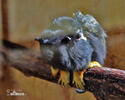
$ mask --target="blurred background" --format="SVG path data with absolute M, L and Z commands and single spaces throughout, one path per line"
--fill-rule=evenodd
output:
M 124 70 L 125 70 L 125 52 L 124 54 L 125 48 L 125 0 L 0 0 L 0 39 L 3 38 L 23 45 L 29 48 L 31 48 L 39 52 L 39 45 L 38 43 L 34 41 L 34 38 L 41 35 L 41 33 L 44 29 L 48 27 L 52 20 L 60 16 L 68 16 L 72 17 L 72 13 L 78 11 L 76 10 L 81 10 L 83 14 L 90 14 L 94 16 L 104 29 L 108 35 L 107 42 L 107 57 L 105 61 L 105 65 L 103 65 L 107 67 L 118 68 Z M 84 94 L 79 94 L 75 93 L 74 89 L 70 88 L 64 88 L 56 84 L 52 83 L 33 77 L 28 77 L 23 75 L 22 73 L 15 69 L 7 66 L 2 67 L 1 65 L 0 68 L 0 100 L 51 100 L 95 100 L 94 96 L 90 93 L 88 92 Z M 27 95 L 23 96 L 7 96 L 7 92 L 8 88 L 10 90 L 20 90 L 22 91 Z

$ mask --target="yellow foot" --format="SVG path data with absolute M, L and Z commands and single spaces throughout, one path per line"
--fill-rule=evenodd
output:
M 95 61 L 91 61 L 88 66 L 88 68 L 97 67 L 102 67 L 100 63 Z
M 58 74 L 59 70 L 60 69 L 54 69 L 51 65 L 51 72 L 53 77 L 54 77 Z
M 60 70 L 60 77 L 58 81 L 58 83 L 65 86 L 69 86 L 69 81 L 70 83 L 69 76 L 70 78 L 70 73 L 65 71 Z
M 84 89 L 84 86 L 85 84 L 83 80 L 83 73 L 86 71 L 84 70 L 85 71 L 73 72 L 73 84 L 75 84 L 76 88 L 80 89 Z

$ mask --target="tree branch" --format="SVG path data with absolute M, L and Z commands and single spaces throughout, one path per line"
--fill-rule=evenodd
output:
M 40 56 L 39 52 L 37 52 L 22 46 L 5 40 L 3 40 L 3 48 L 0 52 L 0 60 L 2 60 L 5 58 L 1 56 L 5 55 L 6 57 L 6 58 L 3 63 L 6 63 L 11 66 L 22 72 L 26 75 L 28 76 L 32 76 L 47 80 L 52 82 L 57 83 L 59 76 L 59 75 L 55 78 L 52 77 L 50 69 L 50 65 L 49 65 L 44 61 L 40 58 Z M 89 91 L 93 93 L 97 99 L 98 100 L 125 100 L 125 71 L 103 67 L 99 68 L 95 68 L 87 69 L 87 70 L 84 74 L 84 80 L 86 85 L 85 86 L 86 91 Z

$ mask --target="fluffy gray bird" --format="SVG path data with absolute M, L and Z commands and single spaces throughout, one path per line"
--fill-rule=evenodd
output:
M 85 89 L 84 88 L 83 74 L 86 68 L 88 68 L 95 67 L 95 66 L 99 67 L 103 64 L 106 53 L 106 48 L 105 39 L 107 36 L 106 34 L 100 25 L 93 16 L 89 15 L 84 15 L 79 11 L 74 14 L 74 18 L 68 17 L 61 17 L 57 18 L 53 21 L 52 22 L 48 28 L 42 32 L 42 37 L 35 39 L 40 42 L 40 46 L 41 56 L 44 60 L 48 61 L 48 62 L 51 66 L 52 75 L 55 76 L 58 74 L 56 73 L 60 73 L 60 77 L 58 81 L 60 83 L 66 86 L 66 85 L 71 84 L 69 85 L 75 84 L 77 88 L 81 89 Z

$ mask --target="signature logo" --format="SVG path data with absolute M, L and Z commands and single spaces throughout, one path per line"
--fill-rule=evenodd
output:
M 10 89 L 7 89 L 6 92 L 7 92 L 7 96 L 26 96 L 26 92 L 25 94 L 22 90 L 19 89 L 19 90 L 12 89 L 14 90 Z

